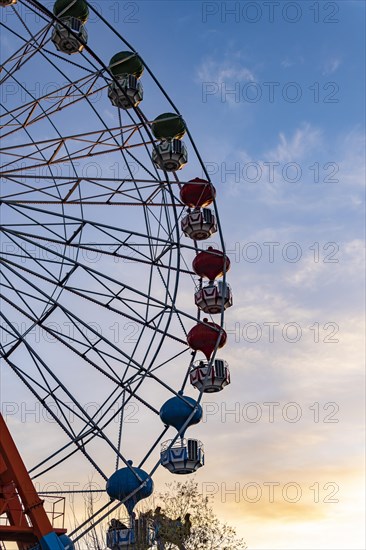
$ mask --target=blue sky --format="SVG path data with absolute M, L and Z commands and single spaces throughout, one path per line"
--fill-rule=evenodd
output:
M 204 492 L 214 483 L 213 502 L 218 514 L 236 527 L 252 549 L 363 549 L 362 519 L 364 393 L 363 389 L 364 337 L 364 241 L 365 3 L 360 1 L 236 2 L 160 1 L 122 2 L 103 0 L 94 4 L 138 51 L 177 106 L 186 121 L 217 190 L 217 200 L 225 241 L 232 264 L 228 277 L 234 293 L 234 306 L 227 314 L 228 344 L 221 353 L 230 363 L 233 383 L 221 394 L 207 397 L 205 422 L 191 431 L 205 442 L 207 462 L 196 478 Z M 92 18 L 88 21 L 89 43 L 106 63 L 116 50 L 115 43 Z M 145 95 L 143 107 L 151 118 L 166 110 L 166 103 L 144 75 Z M 14 414 L 12 427 L 26 446 L 27 457 L 38 456 L 37 444 L 26 438 L 27 429 Z M 301 486 L 302 494 L 297 503 L 283 497 L 283 487 L 290 482 Z M 247 483 L 258 483 L 264 493 L 257 503 L 242 495 Z M 99 111 L 112 126 L 116 121 L 115 110 L 104 100 Z M 270 502 L 266 488 L 271 481 L 280 485 L 274 502 Z M 193 162 L 184 169 L 184 177 L 202 176 Z M 159 486 L 172 479 L 160 468 L 156 478 Z M 181 300 L 189 300 L 190 286 L 183 286 Z M 320 502 L 315 502 L 314 484 L 319 484 Z M 337 486 L 336 503 L 326 499 Z M 268 403 L 276 404 L 271 422 Z M 240 493 L 225 495 L 231 487 Z M 69 118 L 69 123 L 78 126 L 79 120 Z M 79 479 L 88 478 L 88 472 L 82 471 Z M 28 72 L 28 80 L 40 78 Z M 49 425 L 50 437 L 58 437 Z M 42 79 L 53 79 L 52 75 L 42 74 Z M 102 162 L 102 170 L 111 168 Z

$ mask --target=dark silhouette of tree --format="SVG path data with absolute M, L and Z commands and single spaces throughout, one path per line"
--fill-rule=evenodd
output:
M 203 497 L 199 492 L 198 483 L 193 480 L 189 480 L 185 482 L 175 482 L 167 485 L 167 490 L 158 496 L 159 506 L 159 514 L 169 520 L 164 522 L 160 534 L 158 526 L 158 537 L 163 545 L 158 546 L 159 550 L 172 550 L 178 548 L 182 550 L 243 550 L 247 548 L 246 544 L 242 538 L 238 537 L 234 528 L 220 521 L 214 512 L 207 497 Z M 156 517 L 156 511 L 151 514 Z

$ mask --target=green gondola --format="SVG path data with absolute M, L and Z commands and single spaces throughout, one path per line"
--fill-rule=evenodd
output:
M 144 70 L 144 66 L 140 58 L 136 53 L 128 51 L 121 51 L 114 55 L 111 59 L 109 65 L 110 72 L 116 77 L 119 77 L 127 74 L 135 76 L 136 78 L 140 78 Z
M 56 0 L 53 10 L 54 15 L 61 18 L 68 17 L 72 17 L 80 20 L 84 25 L 88 19 L 89 15 L 89 9 L 87 4 L 85 0 Z
M 156 139 L 165 140 L 177 139 L 181 139 L 184 135 L 186 131 L 186 126 L 185 122 L 181 116 L 174 113 L 164 113 L 155 118 L 152 124 L 152 132 Z

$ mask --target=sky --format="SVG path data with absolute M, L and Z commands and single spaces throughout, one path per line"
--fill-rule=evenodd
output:
M 203 494 L 210 496 L 218 516 L 235 527 L 251 549 L 347 549 L 364 549 L 364 331 L 364 240 L 365 4 L 361 1 L 233 2 L 163 1 L 120 2 L 105 0 L 92 3 L 140 53 L 183 115 L 217 192 L 217 203 L 231 269 L 228 278 L 234 294 L 234 305 L 227 313 L 225 325 L 229 340 L 221 354 L 230 364 L 232 382 L 223 392 L 203 399 L 204 421 L 191 431 L 205 443 L 206 464 L 195 477 Z M 36 441 L 40 426 L 36 415 L 22 414 L 22 407 L 7 410 L 7 419 L 30 462 L 43 453 Z M 88 23 L 89 43 L 103 60 L 114 54 L 114 44 L 96 32 L 97 24 L 92 16 Z M 144 412 L 135 404 L 128 428 L 138 451 L 146 432 Z M 157 90 L 143 99 L 148 112 L 164 111 Z M 11 377 L 3 383 L 8 391 L 19 391 L 18 405 L 28 398 Z M 158 490 L 172 479 L 161 467 L 154 478 Z M 113 123 L 114 110 L 103 105 L 103 117 Z M 44 427 L 51 439 L 58 437 L 52 423 Z M 188 177 L 203 176 L 190 165 L 186 169 Z M 182 287 L 182 303 L 189 295 L 189 287 Z M 88 479 L 89 471 L 85 469 L 78 479 Z M 66 483 L 61 471 L 57 483 Z M 208 244 L 217 244 L 214 235 Z

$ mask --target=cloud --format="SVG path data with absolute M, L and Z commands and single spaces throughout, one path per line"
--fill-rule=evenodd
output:
M 285 162 L 290 162 L 302 160 L 311 152 L 321 145 L 322 141 L 322 133 L 320 129 L 312 126 L 308 123 L 304 123 L 300 128 L 296 129 L 291 137 L 287 137 L 283 132 L 279 133 L 279 142 L 276 146 L 265 153 L 264 158 L 270 161 Z
M 350 185 L 361 186 L 364 188 L 365 180 L 365 149 L 366 145 L 364 132 L 357 127 L 347 132 L 338 139 L 337 146 L 337 154 L 335 155 L 338 159 L 339 171 L 342 177 L 342 181 Z
M 235 81 L 237 82 L 242 81 L 251 81 L 255 80 L 255 77 L 251 70 L 237 63 L 232 63 L 232 61 L 217 62 L 211 58 L 206 58 L 197 70 L 197 76 L 200 81 L 204 82 L 227 83 Z
M 314 262 L 314 254 L 309 254 L 299 266 L 297 270 L 286 279 L 289 285 L 296 287 L 309 288 L 315 288 L 320 282 L 329 284 L 341 279 L 349 281 L 357 280 L 362 273 L 363 268 L 365 264 L 365 245 L 361 239 L 353 239 L 342 244 L 341 251 L 341 259 L 338 253 L 340 249 L 338 243 L 333 243 L 328 246 L 329 255 L 326 256 L 337 264 L 341 264 L 335 269 L 330 269 L 328 264 L 333 262 L 318 261 Z
M 339 67 L 340 67 L 341 63 L 341 59 L 333 57 L 333 58 L 328 59 L 325 63 L 323 69 L 323 75 L 326 76 L 330 75 L 336 72 Z
M 203 88 L 208 85 L 215 86 L 215 91 L 214 96 L 221 101 L 224 99 L 230 106 L 239 105 L 240 90 L 243 83 L 255 81 L 255 76 L 253 72 L 239 61 L 228 60 L 221 61 L 217 61 L 212 58 L 205 58 L 197 69 L 196 74 L 196 80 L 200 83 Z
M 236 197 L 242 197 L 244 201 L 252 200 L 255 205 L 259 204 L 278 208 L 292 205 L 300 213 L 314 215 L 318 211 L 318 231 L 321 220 L 334 215 L 335 209 L 340 210 L 337 218 L 339 226 L 347 210 L 361 211 L 364 203 L 363 190 L 365 175 L 365 138 L 361 129 L 357 126 L 331 137 L 320 127 L 305 121 L 291 132 L 280 131 L 272 147 L 259 151 L 255 157 L 247 150 L 227 147 L 221 165 L 227 193 Z
M 304 58 L 301 56 L 295 60 L 288 57 L 287 57 L 281 61 L 280 65 L 285 69 L 292 67 L 298 64 L 303 64 L 304 62 Z
M 300 182 L 304 181 L 307 176 L 314 178 L 314 173 L 310 171 L 309 166 L 314 164 L 315 159 L 319 159 L 319 150 L 323 150 L 324 140 L 323 130 L 305 122 L 288 135 L 284 132 L 278 133 L 277 143 L 272 147 L 259 153 L 257 157 L 253 157 L 249 152 L 244 149 L 234 151 L 229 149 L 230 160 L 225 160 L 221 166 L 238 167 L 237 173 L 228 182 L 227 188 L 230 194 L 235 195 L 243 194 L 243 184 L 246 185 L 246 190 L 250 190 L 262 199 L 268 203 L 278 200 L 288 202 L 294 200 L 292 188 L 297 188 L 298 184 L 290 181 L 300 175 Z M 260 179 L 253 183 L 254 178 L 259 175 Z M 287 163 L 293 163 L 292 168 L 290 165 L 286 168 Z M 244 173 L 247 180 L 243 182 Z M 247 168 L 252 164 L 255 168 Z
M 287 68 L 291 67 L 295 64 L 292 60 L 291 62 L 288 58 L 285 59 L 281 61 L 281 66 L 285 68 Z

